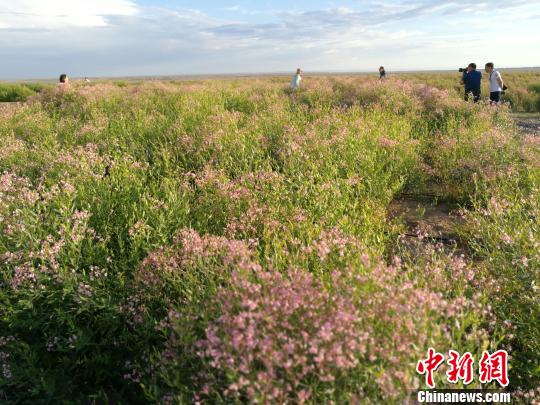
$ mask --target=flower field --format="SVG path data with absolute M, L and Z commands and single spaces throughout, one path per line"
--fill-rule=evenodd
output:
M 457 93 L 419 83 L 418 78 L 394 77 L 381 84 L 370 77 L 306 78 L 300 91 L 289 91 L 287 78 L 201 81 L 79 84 L 64 93 L 47 89 L 12 108 L 0 108 L 0 402 L 5 403 L 306 403 L 403 403 L 414 389 L 425 388 L 425 377 L 416 372 L 417 363 L 429 350 L 469 352 L 478 360 L 484 351 L 508 350 L 510 390 L 525 402 L 539 394 L 540 374 L 540 137 L 519 133 L 508 108 L 463 102 Z M 402 220 L 388 215 L 389 205 L 403 194 L 431 194 L 451 205 L 460 216 L 458 246 L 423 237 L 423 229 L 410 230 Z M 446 381 L 447 364 L 435 373 L 437 388 L 461 388 Z M 468 388 L 499 388 L 496 382 L 482 385 L 477 378 Z M 416 231 L 418 238 L 403 236 Z
M 503 97 L 504 101 L 510 104 L 511 108 L 515 111 L 524 112 L 540 112 L 540 70 L 509 70 L 501 69 L 501 73 L 505 84 L 508 88 Z M 463 96 L 464 89 L 460 82 L 461 74 L 456 71 L 455 73 L 408 73 L 399 76 L 405 79 L 413 80 L 419 83 L 426 84 L 442 89 L 451 91 L 461 97 Z M 482 96 L 489 99 L 489 77 L 482 68 L 480 70 L 483 76 L 482 83 Z

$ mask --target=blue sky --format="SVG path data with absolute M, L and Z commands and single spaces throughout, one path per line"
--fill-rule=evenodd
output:
M 301 67 L 307 72 L 326 71 L 370 71 L 383 64 L 388 70 L 453 69 L 473 61 L 481 65 L 490 60 L 503 67 L 540 66 L 540 0 L 475 1 L 471 0 L 361 1 L 346 0 L 276 1 L 217 0 L 205 1 L 177 0 L 0 0 L 0 79 L 47 78 L 66 72 L 72 76 L 109 76 L 285 72 Z

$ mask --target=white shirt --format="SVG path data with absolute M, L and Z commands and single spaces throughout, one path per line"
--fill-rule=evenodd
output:
M 300 74 L 297 74 L 293 76 L 291 83 L 291 87 L 294 89 L 296 89 L 300 87 L 300 83 L 302 79 Z
M 501 75 L 498 71 L 494 70 L 495 71 L 492 71 L 489 77 L 490 85 L 490 92 L 498 92 L 502 91 L 502 89 L 497 79 L 503 80 L 502 79 Z

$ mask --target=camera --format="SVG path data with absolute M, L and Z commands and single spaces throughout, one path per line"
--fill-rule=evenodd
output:
M 466 72 L 468 68 L 459 68 L 458 71 L 460 73 Z

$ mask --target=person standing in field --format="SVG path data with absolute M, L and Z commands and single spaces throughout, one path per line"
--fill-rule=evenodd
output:
M 386 72 L 384 67 L 382 66 L 380 66 L 379 71 L 380 77 L 380 81 L 384 81 L 386 78 Z
M 296 90 L 297 89 L 300 87 L 300 84 L 302 80 L 301 73 L 302 75 L 302 72 L 300 68 L 298 68 L 295 75 L 293 77 L 291 83 L 291 88 Z
M 57 84 L 58 89 L 66 89 L 69 85 L 69 80 L 68 76 L 64 73 L 60 75 L 58 86 Z
M 504 86 L 504 84 L 500 72 L 494 69 L 494 63 L 490 62 L 485 64 L 485 72 L 489 75 L 490 91 L 490 104 L 497 104 L 501 101 L 501 96 Z
M 472 92 L 474 102 L 476 103 L 480 100 L 481 92 L 481 82 L 482 76 L 481 72 L 476 70 L 477 67 L 475 63 L 470 63 L 467 68 L 462 77 L 462 83 L 465 87 L 465 94 L 464 98 L 466 102 L 469 98 L 469 97 Z

